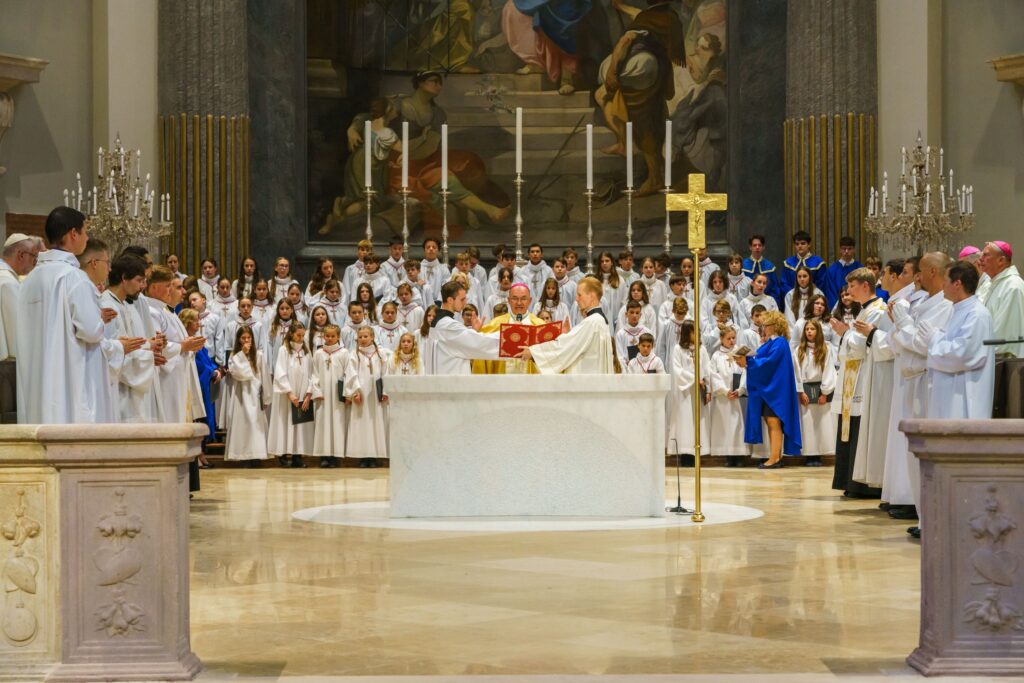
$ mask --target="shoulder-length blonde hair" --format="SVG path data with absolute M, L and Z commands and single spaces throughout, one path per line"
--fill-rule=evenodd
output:
M 764 329 L 770 327 L 774 329 L 776 335 L 788 339 L 789 337 L 789 326 L 787 321 L 785 315 L 778 311 L 769 311 L 761 315 L 761 325 Z

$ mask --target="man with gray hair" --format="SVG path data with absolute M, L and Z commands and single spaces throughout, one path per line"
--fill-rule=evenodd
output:
M 4 244 L 0 260 L 0 423 L 12 424 L 17 422 L 16 384 L 17 384 L 16 361 L 16 311 L 21 278 L 27 275 L 35 266 L 37 257 L 42 245 L 42 239 L 15 232 L 7 238 Z

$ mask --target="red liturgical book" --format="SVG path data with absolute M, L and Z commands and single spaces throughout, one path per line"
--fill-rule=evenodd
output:
M 556 338 L 561 334 L 562 325 L 559 321 L 540 325 L 502 324 L 500 328 L 500 358 L 511 358 L 519 354 L 524 346 L 530 346 L 546 342 Z

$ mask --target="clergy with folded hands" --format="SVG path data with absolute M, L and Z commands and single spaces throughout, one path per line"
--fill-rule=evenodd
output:
M 608 318 L 600 306 L 603 289 L 602 282 L 588 275 L 577 284 L 576 303 L 583 317 L 582 322 L 554 340 L 524 348 L 517 357 L 525 361 L 533 360 L 541 374 L 615 374 L 613 342 L 608 325 Z

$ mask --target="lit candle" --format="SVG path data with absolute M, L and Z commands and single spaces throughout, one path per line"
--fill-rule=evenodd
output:
M 962 197 L 960 189 L 957 189 L 956 193 L 958 210 L 960 214 L 964 214 L 963 208 L 963 204 Z
M 371 123 L 368 118 L 364 126 L 364 175 L 365 185 L 367 189 L 372 188 L 372 171 L 371 167 L 372 151 L 372 138 Z
M 670 188 L 672 184 L 671 180 L 672 160 L 672 122 L 670 119 L 665 121 L 665 147 L 664 151 L 665 163 L 665 187 Z
M 587 124 L 586 129 L 586 136 L 587 154 L 586 158 L 587 162 L 586 175 L 586 188 L 588 191 L 593 189 L 593 124 Z
M 65 206 L 69 206 L 70 204 L 69 197 L 69 193 L 68 189 L 64 189 L 63 194 L 63 205 Z
M 141 150 L 136 150 L 136 178 L 141 177 Z
M 954 182 L 953 180 L 954 176 L 954 172 L 951 167 L 949 177 L 949 192 L 951 199 L 954 193 Z
M 409 123 L 405 120 L 402 124 L 402 181 L 401 183 L 403 188 L 408 188 L 409 170 L 408 154 L 409 136 Z
M 523 111 L 521 107 L 516 108 L 515 138 L 516 150 L 515 167 L 515 173 L 519 176 L 522 172 L 522 119 Z
M 125 173 L 125 152 L 123 148 L 120 148 L 120 168 L 122 177 Z
M 153 194 L 148 195 L 149 205 L 149 217 L 151 221 L 153 219 L 155 206 L 154 198 Z
M 632 189 L 633 185 L 633 135 L 632 122 L 626 122 L 626 181 L 627 189 Z
M 944 215 L 946 212 L 946 203 L 945 186 L 943 185 L 941 186 L 940 197 L 941 211 Z
M 98 151 L 98 176 L 102 178 L 104 174 L 103 165 L 103 149 L 101 146 Z
M 92 205 L 91 212 L 94 216 L 97 212 L 98 192 L 96 187 L 94 186 L 91 194 L 92 198 Z
M 968 194 L 968 214 L 973 214 L 973 186 L 970 186 Z
M 76 173 L 76 177 L 77 187 L 79 195 L 83 194 L 82 193 L 82 189 L 81 178 L 80 173 Z
M 442 149 L 442 176 L 441 180 L 443 191 L 448 189 L 448 124 L 442 124 L 441 131 L 442 137 L 441 141 Z

